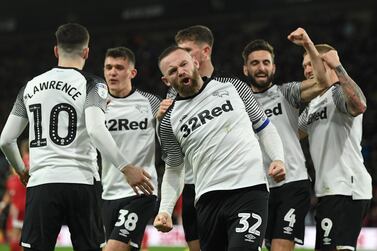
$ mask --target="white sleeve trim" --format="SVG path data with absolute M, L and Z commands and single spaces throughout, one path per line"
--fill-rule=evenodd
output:
M 173 167 L 166 165 L 165 167 L 165 171 L 162 182 L 161 187 L 161 201 L 160 206 L 159 213 L 164 212 L 168 213 L 171 216 L 173 212 L 176 202 L 182 192 L 184 185 L 184 173 L 185 169 L 183 164 L 179 165 L 181 166 Z
M 10 114 L 1 134 L 0 141 L 0 146 L 8 161 L 11 166 L 19 173 L 25 172 L 26 168 L 23 161 L 17 144 L 17 139 L 25 129 L 28 123 L 28 121 L 26 118 L 17 116 Z
M 260 143 L 263 145 L 265 151 L 269 157 L 272 161 L 278 160 L 285 161 L 284 158 L 284 151 L 282 142 L 280 136 L 275 127 L 272 123 L 269 123 L 265 128 L 258 133 Z
M 105 125 L 105 114 L 99 107 L 91 106 L 85 109 L 85 119 L 87 131 L 90 138 L 95 147 L 100 151 L 103 157 L 108 159 L 111 163 L 121 170 L 127 165 L 130 164 L 122 154 L 120 150 L 116 144 L 113 138 L 108 130 Z

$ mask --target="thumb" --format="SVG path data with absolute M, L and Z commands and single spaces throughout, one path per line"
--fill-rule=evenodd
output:
M 275 165 L 271 165 L 269 169 L 268 175 L 269 174 L 271 176 L 275 174 L 276 170 L 276 166 Z

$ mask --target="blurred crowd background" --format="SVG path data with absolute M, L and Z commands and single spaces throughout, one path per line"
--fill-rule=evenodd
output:
M 163 49 L 174 43 L 174 35 L 180 29 L 193 25 L 200 24 L 208 26 L 213 32 L 215 40 L 212 58 L 216 67 L 227 73 L 243 78 L 241 53 L 245 45 L 252 40 L 259 38 L 269 41 L 275 47 L 277 72 L 274 82 L 278 84 L 303 79 L 302 58 L 303 49 L 287 41 L 287 35 L 298 27 L 303 27 L 315 43 L 328 43 L 337 49 L 344 67 L 365 93 L 368 107 L 364 117 L 362 148 L 366 166 L 373 178 L 374 196 L 369 214 L 363 226 L 377 227 L 377 68 L 375 59 L 377 55 L 377 2 L 373 0 L 342 0 L 251 0 L 247 1 L 233 0 L 204 0 L 200 1 L 190 0 L 171 1 L 165 0 L 116 0 L 103 2 L 91 1 L 61 1 L 52 7 L 53 1 L 37 0 L 21 2 L 17 1 L 2 4 L 0 11 L 0 78 L 1 82 L 0 103 L 0 129 L 2 129 L 19 90 L 31 78 L 55 66 L 57 62 L 53 54 L 53 46 L 55 42 L 54 32 L 59 25 L 68 22 L 77 22 L 86 26 L 91 34 L 90 55 L 84 70 L 103 76 L 103 61 L 107 47 L 126 46 L 135 51 L 138 74 L 134 82 L 137 88 L 165 97 L 166 89 L 160 79 L 161 76 L 157 66 L 157 58 Z M 9 174 L 9 167 L 1 154 L 0 163 L 0 200 L 5 189 L 3 185 Z M 307 167 L 311 170 L 310 157 Z

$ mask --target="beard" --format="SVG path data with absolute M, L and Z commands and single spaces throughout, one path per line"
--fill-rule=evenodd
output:
M 270 73 L 267 77 L 266 80 L 261 81 L 257 81 L 255 77 L 254 79 L 254 76 L 250 74 L 249 75 L 247 78 L 248 83 L 251 83 L 251 85 L 259 89 L 264 89 L 268 88 L 273 81 L 275 76 L 275 74 L 274 73 Z
M 197 68 L 194 68 L 191 77 L 187 77 L 189 78 L 191 82 L 189 85 L 185 85 L 184 83 L 180 82 L 177 81 L 176 86 L 176 88 L 175 88 L 182 97 L 187 97 L 192 96 L 199 92 L 201 86 L 199 82 L 201 79 L 199 72 Z

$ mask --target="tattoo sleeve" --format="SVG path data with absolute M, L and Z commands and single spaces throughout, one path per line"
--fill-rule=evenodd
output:
M 335 71 L 338 77 L 341 84 L 341 86 L 346 97 L 347 108 L 350 114 L 356 116 L 362 113 L 366 110 L 366 99 L 361 89 L 347 73 L 343 66 L 341 65 L 340 65 L 335 68 Z

